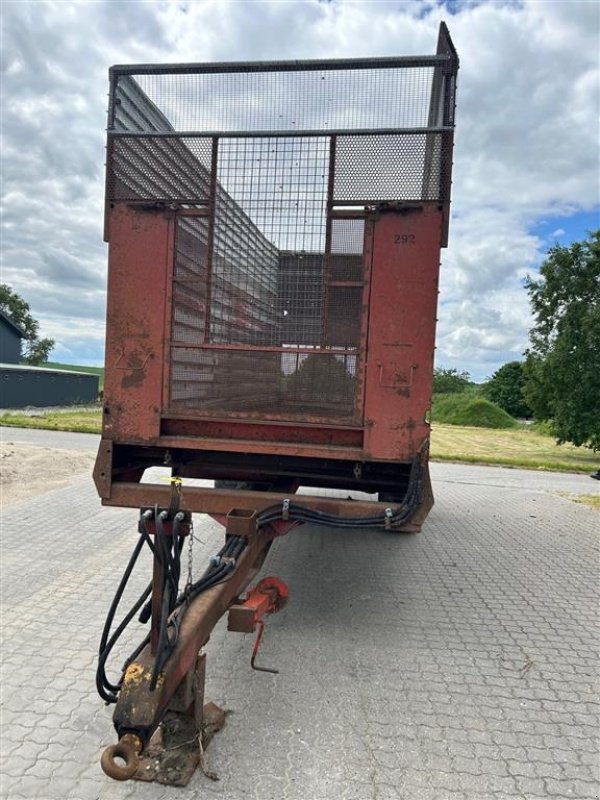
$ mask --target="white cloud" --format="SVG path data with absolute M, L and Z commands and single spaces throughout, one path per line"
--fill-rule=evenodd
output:
M 3 278 L 29 300 L 44 332 L 60 341 L 60 353 L 76 359 L 98 349 L 102 336 L 106 250 L 102 240 L 104 140 L 108 67 L 113 63 L 208 61 L 433 53 L 439 21 L 445 16 L 460 56 L 452 221 L 449 247 L 443 256 L 437 363 L 466 369 L 481 378 L 524 349 L 530 320 L 522 278 L 537 267 L 544 242 L 529 232 L 539 220 L 593 208 L 598 202 L 598 36 L 600 7 L 594 2 L 527 0 L 520 2 L 452 3 L 451 10 L 442 2 L 395 2 L 292 0 L 285 2 L 109 2 L 89 3 L 32 2 L 6 3 L 3 10 Z M 563 235 L 557 228 L 551 238 Z

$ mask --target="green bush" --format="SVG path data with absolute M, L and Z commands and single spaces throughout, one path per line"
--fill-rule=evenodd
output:
M 539 434 L 551 437 L 556 439 L 556 433 L 554 424 L 552 420 L 538 420 L 529 426 L 529 428 Z
M 526 381 L 524 362 L 512 361 L 501 366 L 482 387 L 482 396 L 494 403 L 512 416 L 518 418 L 529 418 L 533 415 L 523 395 L 523 389 Z
M 500 429 L 519 427 L 519 423 L 503 410 L 491 402 L 483 398 L 459 394 L 438 394 L 433 397 L 432 418 L 434 422 L 456 425 Z
M 435 367 L 434 372 L 433 389 L 435 393 L 442 394 L 461 393 L 468 389 L 472 385 L 470 374 L 465 371 L 460 371 L 455 368 L 451 368 Z
M 485 397 L 483 390 L 483 384 L 478 384 L 472 383 L 461 393 L 463 397 L 468 397 L 472 399 L 480 397 Z

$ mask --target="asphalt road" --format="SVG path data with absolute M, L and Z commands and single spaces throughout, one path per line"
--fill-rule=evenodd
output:
M 598 492 L 598 484 L 587 477 L 435 463 L 432 468 L 436 505 L 422 534 L 413 536 L 366 531 L 344 532 L 305 526 L 275 543 L 263 572 L 283 578 L 292 591 L 289 606 L 269 620 L 260 659 L 281 671 L 277 676 L 250 671 L 251 637 L 217 628 L 208 646 L 208 697 L 233 712 L 207 752 L 208 767 L 221 777 L 216 783 L 197 773 L 186 789 L 109 781 L 98 767 L 103 747 L 115 741 L 110 712 L 95 695 L 94 674 L 98 640 L 106 611 L 136 537 L 136 512 L 101 508 L 89 476 L 75 477 L 67 488 L 44 493 L 3 513 L 2 555 L 2 798 L 58 800 L 209 798 L 276 800 L 387 800 L 508 800 L 598 797 L 598 513 L 558 494 Z M 98 437 L 2 428 L 2 439 L 67 449 L 96 447 Z M 194 564 L 199 572 L 221 544 L 222 528 L 200 516 L 195 522 Z M 132 594 L 148 581 L 147 562 L 133 580 Z

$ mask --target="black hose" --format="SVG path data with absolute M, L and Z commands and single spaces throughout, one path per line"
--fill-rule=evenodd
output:
M 287 519 L 294 521 L 310 522 L 337 528 L 355 528 L 375 526 L 397 526 L 407 520 L 413 512 L 420 499 L 422 486 L 422 478 L 419 459 L 415 459 L 412 465 L 408 484 L 404 499 L 401 505 L 395 508 L 391 515 L 382 514 L 365 517 L 341 517 L 318 511 L 290 502 L 286 510 Z M 258 525 L 264 525 L 283 518 L 283 511 L 281 503 L 264 509 L 257 517 Z
M 116 641 L 124 629 L 138 609 L 146 599 L 148 589 L 142 594 L 134 606 L 117 629 L 119 632 L 118 637 L 114 635 L 108 639 L 117 609 L 131 574 L 144 544 L 144 540 L 141 536 L 135 546 L 108 611 L 101 637 L 99 647 L 99 658 L 96 676 L 96 684 L 98 692 L 103 700 L 108 703 L 116 702 L 116 693 L 120 688 L 109 681 L 106 675 L 105 666 L 106 660 Z
M 177 642 L 180 626 L 190 602 L 199 595 L 218 584 L 224 582 L 235 569 L 238 556 L 242 553 L 247 544 L 245 538 L 232 536 L 228 539 L 218 555 L 218 563 L 210 565 L 201 578 L 182 592 L 171 608 L 171 589 L 173 584 L 167 582 L 163 591 L 163 603 L 161 611 L 161 621 L 158 645 L 149 688 L 153 692 L 156 687 L 160 673 L 175 648 Z
M 122 677 L 118 684 L 111 683 L 106 674 L 106 660 L 127 626 L 146 601 L 153 589 L 151 581 L 111 635 L 110 631 L 122 596 L 143 546 L 147 544 L 161 565 L 165 581 L 163 585 L 163 596 L 168 598 L 167 608 L 163 602 L 161 625 L 161 635 L 164 649 L 168 648 L 168 624 L 169 616 L 175 605 L 181 568 L 180 558 L 185 536 L 179 535 L 180 521 L 176 514 L 173 526 L 173 536 L 169 537 L 164 533 L 163 519 L 155 510 L 156 530 L 155 544 L 151 541 L 147 526 L 146 514 L 142 516 L 140 528 L 140 537 L 129 560 L 109 609 L 99 644 L 99 656 L 96 674 L 96 684 L 99 695 L 107 703 L 115 703 L 122 683 Z M 148 643 L 150 637 L 148 635 L 142 644 L 129 656 L 122 671 L 122 675 L 127 667 Z M 151 606 L 148 602 L 140 614 L 140 621 L 146 622 L 151 616 Z

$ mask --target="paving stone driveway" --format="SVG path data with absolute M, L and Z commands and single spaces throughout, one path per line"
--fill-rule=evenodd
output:
M 280 670 L 279 676 L 253 673 L 249 665 L 252 637 L 217 629 L 208 646 L 208 697 L 234 712 L 207 752 L 209 766 L 221 776 L 215 784 L 199 773 L 185 789 L 109 781 L 99 769 L 101 749 L 115 740 L 108 710 L 94 694 L 95 653 L 105 613 L 135 538 L 135 511 L 101 508 L 88 476 L 5 511 L 2 538 L 2 798 L 60 800 L 243 798 L 305 800 L 483 800 L 598 797 L 597 612 L 599 515 L 553 493 L 557 490 L 591 492 L 599 488 L 589 478 L 438 464 L 433 467 L 436 506 L 420 536 L 398 536 L 369 531 L 345 532 L 305 527 L 276 543 L 264 571 L 281 576 L 291 588 L 290 605 L 268 622 L 261 661 Z M 221 532 L 217 524 L 197 518 L 195 560 L 199 570 L 219 545 Z M 72 448 L 72 437 L 44 432 L 42 444 Z M 133 583 L 138 592 L 149 576 L 142 570 Z M 83 437 L 75 445 L 95 447 L 95 437 Z M 22 440 L 36 442 L 36 433 L 25 432 Z

